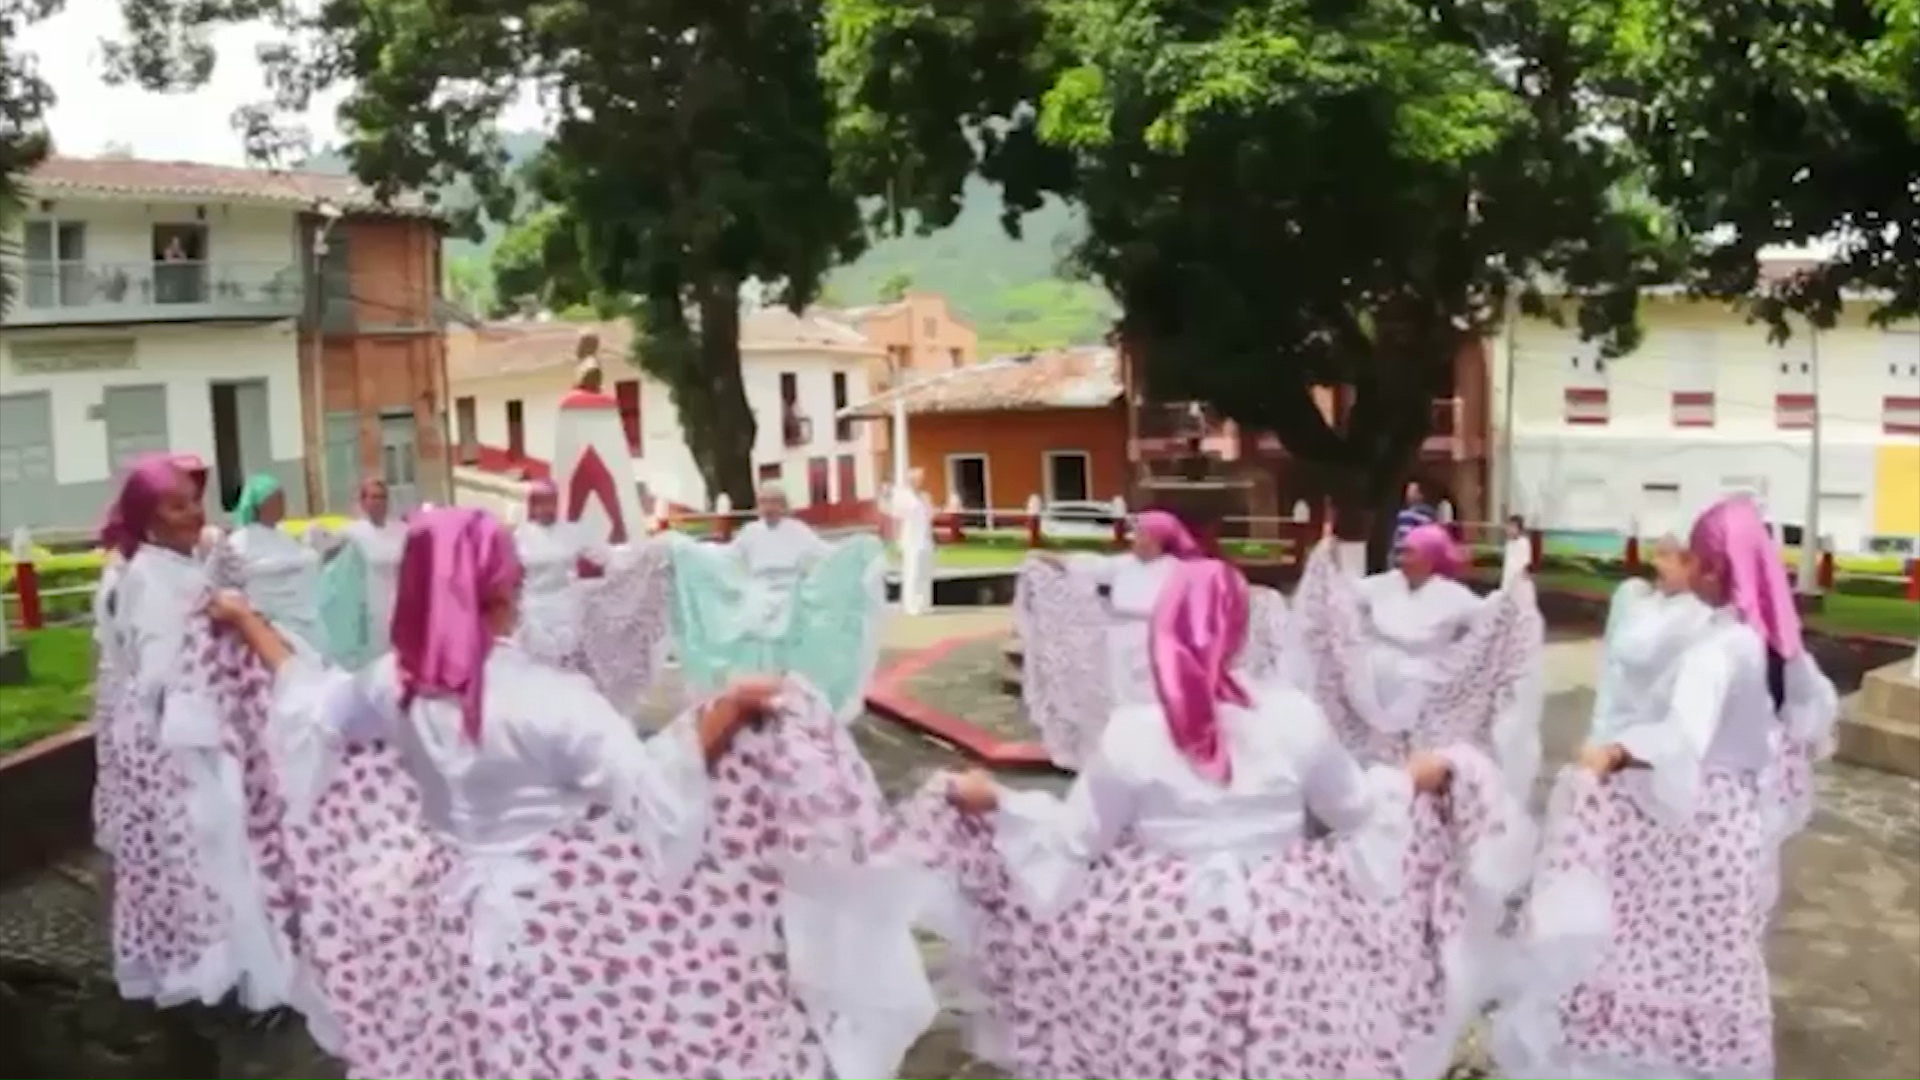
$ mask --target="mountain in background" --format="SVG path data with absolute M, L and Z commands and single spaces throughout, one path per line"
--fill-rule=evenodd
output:
M 908 282 L 913 289 L 941 293 L 978 331 L 982 356 L 1101 341 L 1117 311 L 1109 295 L 1097 285 L 1067 279 L 1060 270 L 1063 257 L 1082 227 L 1075 209 L 1055 199 L 1023 219 L 1021 239 L 1008 237 L 999 222 L 1002 201 L 993 185 L 972 177 L 964 188 L 962 210 L 952 225 L 926 236 L 910 235 L 877 241 L 860 259 L 831 273 L 821 303 L 831 306 L 854 306 L 879 302 L 888 290 Z M 451 290 L 463 293 L 468 301 L 484 307 L 492 292 L 488 261 L 505 228 L 489 221 L 480 240 L 449 238 L 445 249 Z M 537 154 L 545 140 L 538 132 L 509 132 L 501 137 L 516 169 Z M 343 175 L 347 170 L 343 157 L 329 151 L 307 161 L 304 168 Z M 442 191 L 449 205 L 469 205 L 473 196 L 463 183 Z

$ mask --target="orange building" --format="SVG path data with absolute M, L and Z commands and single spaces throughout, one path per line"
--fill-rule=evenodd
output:
M 308 484 L 314 503 L 337 513 L 349 510 L 362 477 L 383 477 L 400 503 L 451 502 L 451 475 L 447 452 L 446 308 L 440 299 L 442 230 L 438 221 L 420 214 L 348 211 L 339 217 L 305 214 L 301 228 L 304 262 L 319 286 L 308 293 L 316 298 L 303 321 L 301 368 L 304 399 L 310 403 L 305 428 Z
M 901 398 L 907 418 L 907 463 L 924 471 L 927 492 L 937 507 L 954 503 L 981 516 L 1023 514 L 1030 498 L 1038 495 L 1045 504 L 1111 499 L 1128 494 L 1127 421 L 1116 353 L 1108 347 L 1052 351 L 1018 361 L 1009 359 L 978 365 L 881 393 L 851 411 L 851 416 L 890 428 L 896 397 Z M 883 461 L 881 475 L 891 477 L 891 464 Z
M 853 327 L 883 353 L 870 374 L 870 385 L 877 391 L 895 386 L 902 377 L 922 377 L 971 365 L 976 359 L 978 337 L 973 328 L 954 314 L 944 296 L 929 292 L 910 292 L 899 301 L 822 313 Z M 877 475 L 890 476 L 891 443 L 888 425 L 877 425 L 873 433 Z

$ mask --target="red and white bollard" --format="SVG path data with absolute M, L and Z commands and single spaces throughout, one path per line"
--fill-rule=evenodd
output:
M 1039 495 L 1030 495 L 1026 505 L 1027 547 L 1037 549 L 1044 546 L 1044 538 L 1042 524 L 1043 504 Z
M 962 505 L 957 493 L 949 496 L 946 509 L 947 543 L 958 544 L 963 543 L 965 538 Z
M 15 586 L 19 601 L 21 629 L 31 631 L 40 629 L 45 624 L 37 568 L 35 564 L 33 547 L 28 529 L 23 526 L 16 529 L 12 537 L 12 552 L 15 562 Z
M 1113 502 L 1113 512 L 1115 516 L 1113 528 L 1113 539 L 1116 546 L 1124 548 L 1130 543 L 1129 522 L 1127 515 L 1127 506 L 1123 497 L 1116 496 Z
M 719 542 L 724 543 L 730 541 L 733 528 L 732 514 L 733 508 L 730 496 L 722 491 L 714 501 L 714 535 Z

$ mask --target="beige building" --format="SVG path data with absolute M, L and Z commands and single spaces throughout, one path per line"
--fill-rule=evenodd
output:
M 903 375 L 909 378 L 948 371 L 973 363 L 977 358 L 978 335 L 973 328 L 954 313 L 943 295 L 928 292 L 910 292 L 899 301 L 884 304 L 852 308 L 827 315 L 856 329 L 882 354 L 871 374 L 871 384 L 877 394 L 896 385 Z M 891 434 L 886 424 L 872 424 L 872 439 L 879 476 L 889 475 L 887 464 L 891 454 Z

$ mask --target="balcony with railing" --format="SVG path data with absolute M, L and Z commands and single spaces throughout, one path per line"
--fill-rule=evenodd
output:
M 122 263 L 25 261 L 10 266 L 20 285 L 19 301 L 5 314 L 5 326 L 48 326 L 140 322 L 170 322 L 214 319 L 295 317 L 302 312 L 302 282 L 298 268 L 288 264 L 229 263 L 194 261 L 147 261 Z

